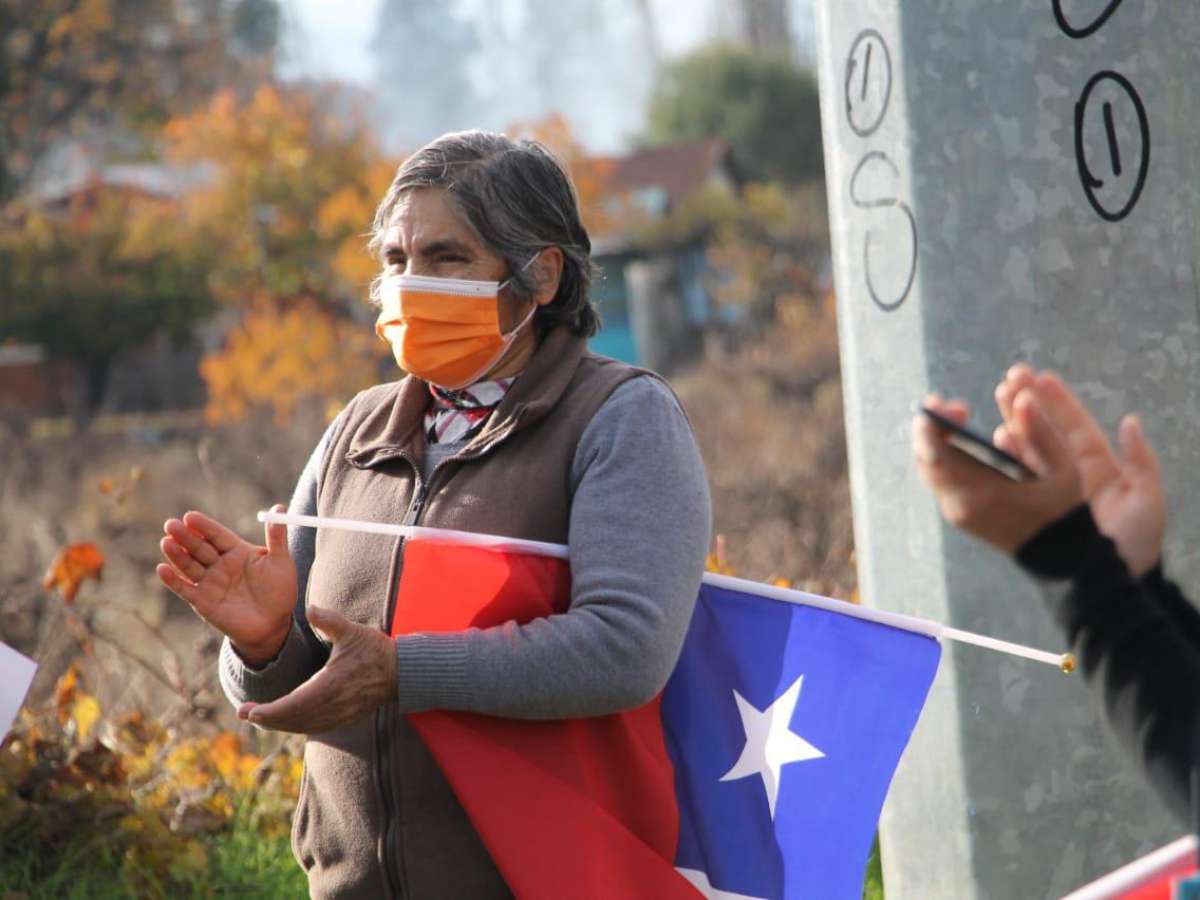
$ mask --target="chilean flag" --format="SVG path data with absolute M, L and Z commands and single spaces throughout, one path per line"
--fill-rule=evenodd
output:
M 882 802 L 896 766 L 919 716 L 941 654 L 933 635 L 873 621 L 859 606 L 712 574 L 705 577 L 680 660 L 663 694 L 644 706 L 618 714 L 573 720 L 527 721 L 437 710 L 409 716 L 461 801 L 509 887 L 522 898 L 858 898 Z M 447 532 L 441 536 L 409 537 L 391 634 L 452 631 L 533 620 L 568 610 L 571 577 L 564 547 Z
M 1193 835 L 1179 839 L 1065 896 L 1062 900 L 1172 900 L 1195 897 L 1200 893 L 1200 887 L 1197 883 L 1197 840 Z

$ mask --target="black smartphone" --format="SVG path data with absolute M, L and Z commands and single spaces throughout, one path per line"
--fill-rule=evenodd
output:
M 997 471 L 1014 481 L 1024 481 L 1037 479 L 1036 474 L 1017 458 L 992 444 L 989 440 L 954 421 L 922 405 L 921 412 L 948 433 L 947 442 L 953 447 L 976 461 Z

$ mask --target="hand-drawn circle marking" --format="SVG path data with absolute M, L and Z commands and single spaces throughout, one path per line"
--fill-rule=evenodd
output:
M 847 120 L 855 134 L 865 138 L 872 134 L 882 122 L 888 110 L 892 85 L 892 67 L 889 48 L 878 30 L 868 28 L 859 33 L 852 44 L 847 58 L 845 76 L 845 108 Z M 882 89 L 872 90 L 875 81 L 871 80 L 872 67 L 883 66 Z
M 870 161 L 877 159 L 889 166 L 895 176 L 900 177 L 896 166 L 886 154 L 880 151 L 873 151 L 866 154 L 859 163 L 850 179 L 850 200 L 859 209 L 871 209 L 894 208 L 906 217 L 910 229 L 912 253 L 909 271 L 903 288 L 895 299 L 887 300 L 881 297 L 871 277 L 870 257 L 871 229 L 867 231 L 863 247 L 863 269 L 868 292 L 873 302 L 883 311 L 890 312 L 899 308 L 909 295 L 915 278 L 918 256 L 918 236 L 915 218 L 910 207 L 904 202 L 894 197 L 884 197 L 877 200 L 864 200 L 857 197 L 855 188 L 858 178 Z
M 1086 38 L 1101 28 L 1123 2 L 1123 0 L 1110 0 L 1107 7 L 1087 26 L 1080 28 L 1076 28 L 1069 23 L 1062 9 L 1062 0 L 1052 0 L 1052 8 L 1055 19 L 1060 29 L 1068 36 L 1074 39 Z
M 1097 73 L 1088 81 L 1075 107 L 1075 152 L 1080 179 L 1088 200 L 1097 213 L 1106 221 L 1116 222 L 1125 218 L 1137 204 L 1146 181 L 1150 162 L 1151 142 L 1148 120 L 1145 108 L 1139 95 L 1128 79 L 1114 71 L 1106 70 Z M 1093 91 L 1103 81 L 1113 81 L 1128 97 L 1137 115 L 1139 134 L 1139 145 L 1136 149 L 1139 161 L 1133 189 L 1124 205 L 1115 210 L 1105 205 L 1097 195 L 1096 190 L 1104 185 L 1104 181 L 1095 177 L 1086 159 L 1083 131 L 1089 100 Z M 1120 173 L 1118 150 L 1111 127 L 1109 131 L 1110 152 L 1114 161 L 1114 173 Z M 1105 112 L 1106 124 L 1110 124 L 1111 108 L 1107 103 Z

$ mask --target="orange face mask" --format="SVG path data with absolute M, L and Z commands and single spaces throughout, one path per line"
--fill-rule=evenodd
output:
M 455 390 L 468 386 L 487 374 L 501 358 L 536 311 L 536 303 L 522 322 L 506 335 L 500 332 L 498 292 L 504 286 L 498 282 L 454 279 L 426 276 L 398 275 L 384 277 L 380 287 L 381 310 L 376 323 L 376 333 L 391 345 L 397 362 L 404 370 L 427 382 L 449 390 Z

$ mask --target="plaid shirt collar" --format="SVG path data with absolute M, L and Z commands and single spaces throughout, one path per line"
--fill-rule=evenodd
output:
M 433 385 L 429 385 L 432 401 L 425 415 L 426 440 L 430 444 L 468 441 L 481 431 L 493 411 L 500 403 L 516 379 L 506 378 L 489 381 L 482 381 L 456 391 L 450 391 Z

